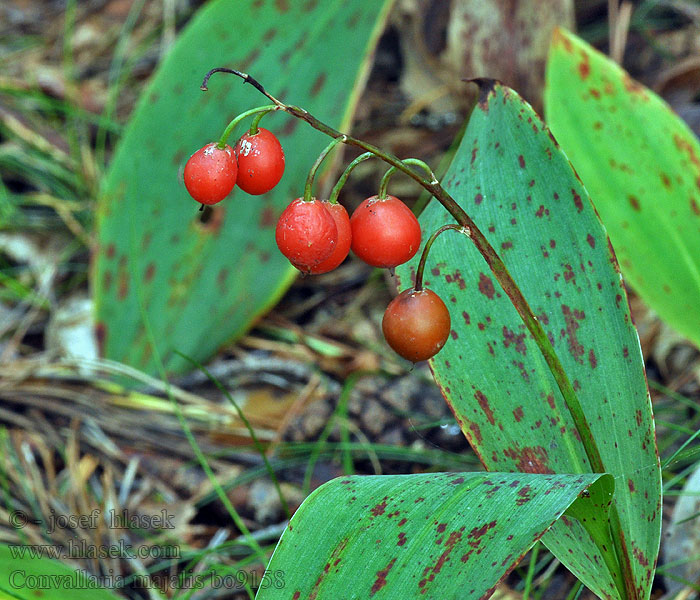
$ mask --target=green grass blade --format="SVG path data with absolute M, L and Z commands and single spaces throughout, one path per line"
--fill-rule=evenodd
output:
M 260 456 L 279 497 L 281 505 L 288 519 L 291 515 L 287 501 L 282 491 L 277 477 L 270 463 L 264 448 L 258 439 L 252 426 L 242 410 L 229 392 L 219 380 L 210 373 L 208 369 L 196 361 L 184 355 L 181 356 L 186 359 L 195 367 L 199 370 L 221 391 L 232 406 L 248 431 L 256 451 Z

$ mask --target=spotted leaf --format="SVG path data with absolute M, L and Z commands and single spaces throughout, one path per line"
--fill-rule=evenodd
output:
M 601 453 L 605 469 L 616 477 L 615 505 L 636 592 L 641 599 L 648 595 L 660 538 L 660 474 L 651 408 L 638 338 L 631 320 L 625 291 L 608 239 L 585 190 L 549 132 L 529 105 L 510 89 L 493 82 L 483 82 L 481 99 L 473 113 L 461 144 L 444 179 L 444 186 L 470 215 L 500 255 L 542 325 L 579 398 Z M 443 298 L 451 310 L 453 329 L 445 348 L 431 361 L 432 370 L 461 427 L 488 470 L 539 473 L 590 472 L 585 452 L 552 374 L 512 304 L 469 239 L 444 234 L 436 240 L 428 260 L 424 283 Z M 599 597 L 618 598 L 624 586 L 620 569 L 612 569 L 593 538 L 577 521 L 560 520 L 542 540 Z M 444 208 L 433 200 L 420 217 L 425 237 L 450 219 Z M 407 287 L 418 263 L 416 259 L 399 270 L 402 287 Z
M 461 598 L 485 598 L 563 512 L 576 505 L 578 494 L 611 495 L 613 482 L 609 475 L 545 475 L 494 473 L 439 473 L 431 474 L 379 476 L 356 476 L 336 479 L 320 487 L 298 509 L 280 540 L 268 567 L 269 573 L 284 573 L 284 585 L 276 587 L 272 578 L 269 585 L 258 592 L 257 600 L 331 598 L 370 599 L 420 598 L 446 600 Z M 605 521 L 605 509 L 595 508 L 596 516 Z M 582 508 L 587 517 L 592 515 L 590 508 Z
M 267 195 L 251 197 L 237 188 L 210 212 L 198 213 L 198 205 L 190 198 L 178 174 L 193 151 L 219 138 L 232 116 L 270 102 L 254 88 L 229 75 L 214 75 L 206 93 L 199 90 L 204 74 L 213 67 L 231 67 L 251 73 L 280 99 L 302 105 L 333 126 L 347 127 L 390 2 L 334 0 L 296 2 L 262 1 L 241 3 L 236 9 L 229 0 L 208 2 L 184 30 L 145 91 L 122 138 L 101 192 L 97 213 L 97 243 L 92 273 L 98 336 L 103 356 L 155 373 L 154 352 L 141 315 L 144 310 L 167 370 L 174 373 L 190 367 L 176 350 L 203 362 L 221 346 L 244 334 L 256 318 L 273 306 L 298 273 L 277 250 L 273 231 L 278 217 L 287 204 L 302 194 L 306 175 L 319 151 L 327 144 L 327 138 L 297 119 L 281 114 L 266 115 L 261 124 L 278 134 L 286 155 L 286 171 L 280 184 Z M 243 135 L 247 122 L 232 136 Z
M 61 562 L 43 557 L 42 551 L 47 551 L 46 555 L 61 549 L 56 546 L 46 546 L 0 545 L 0 600 L 33 600 L 37 598 L 44 600 L 62 600 L 69 596 L 72 600 L 118 600 L 119 596 L 104 588 L 101 584 L 111 579 L 107 577 L 102 581 L 83 570 L 76 570 Z
M 700 346 L 700 173 L 700 143 L 695 135 L 661 98 L 635 81 L 615 63 L 569 32 L 562 29 L 555 31 L 548 60 L 545 105 L 548 123 L 586 185 L 612 241 L 626 280 L 651 308 L 679 332 Z

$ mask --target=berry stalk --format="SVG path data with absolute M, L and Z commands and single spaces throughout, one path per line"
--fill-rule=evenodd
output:
M 385 198 L 387 195 L 387 191 L 389 180 L 398 169 L 393 165 L 384 175 L 381 179 L 377 195 L 378 198 Z M 403 163 L 418 166 L 427 172 L 432 181 L 437 179 L 434 173 L 426 163 L 416 158 L 403 159 Z
M 218 142 L 217 147 L 220 149 L 224 149 L 226 145 L 228 138 L 238 124 L 239 123 L 246 118 L 252 115 L 257 115 L 253 122 L 256 127 L 255 133 L 257 133 L 257 124 L 262 117 L 269 112 L 280 110 L 280 107 L 276 105 L 268 105 L 246 111 L 238 115 L 227 125 Z M 251 134 L 253 133 L 251 124 Z
M 333 139 L 319 155 L 309 171 L 305 186 L 303 199 L 307 202 L 312 200 L 312 190 L 315 176 L 318 169 L 323 161 L 326 157 L 338 143 L 344 142 L 346 137 L 343 133 Z
M 348 165 L 332 189 L 329 197 L 329 201 L 332 205 L 337 203 L 340 192 L 347 181 L 351 173 L 357 165 L 366 160 L 374 157 L 375 155 L 371 152 L 365 152 L 357 157 L 352 161 Z
M 414 286 L 414 290 L 419 291 L 423 289 L 423 274 L 429 252 L 434 242 L 444 231 L 453 230 L 468 235 L 465 229 L 456 224 L 448 224 L 441 227 L 433 233 L 427 241 L 425 245 L 417 268 Z
M 249 130 L 249 134 L 252 136 L 258 134 L 258 130 L 260 121 L 269 111 L 262 111 L 255 116 L 251 123 Z M 277 108 L 275 105 L 275 111 Z

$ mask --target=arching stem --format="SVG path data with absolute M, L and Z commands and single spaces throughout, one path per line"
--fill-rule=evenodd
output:
M 256 115 L 252 121 L 249 130 L 249 134 L 252 136 L 257 134 L 260 121 L 267 113 L 272 111 L 264 111 Z M 273 110 L 279 110 L 279 107 L 275 106 Z
M 380 200 L 386 198 L 388 184 L 390 179 L 397 170 L 396 166 L 393 166 L 386 171 L 380 182 L 379 188 L 377 196 Z M 434 173 L 426 163 L 415 158 L 402 159 L 405 164 L 415 165 L 420 167 L 425 170 L 432 181 L 438 181 Z
M 217 145 L 218 148 L 223 150 L 225 148 L 228 138 L 238 124 L 238 123 L 252 115 L 258 115 L 254 121 L 256 125 L 260 118 L 265 114 L 272 111 L 281 110 L 280 106 L 274 105 L 269 105 L 249 110 L 236 116 L 227 126 L 220 138 Z
M 445 231 L 450 230 L 455 230 L 468 236 L 467 232 L 463 228 L 456 224 L 446 224 L 434 232 L 427 241 L 422 252 L 417 269 L 414 285 L 414 290 L 418 291 L 422 290 L 424 269 L 427 261 L 428 254 L 435 240 Z
M 303 199 L 307 202 L 312 200 L 312 190 L 315 176 L 318 169 L 322 162 L 334 147 L 345 140 L 345 136 L 341 133 L 338 137 L 334 138 L 319 155 L 318 157 L 312 166 L 308 174 L 305 186 Z
M 351 173 L 356 166 L 362 162 L 375 156 L 372 152 L 365 152 L 350 162 L 332 189 L 329 198 L 329 202 L 333 204 L 337 203 L 340 192 L 347 181 Z

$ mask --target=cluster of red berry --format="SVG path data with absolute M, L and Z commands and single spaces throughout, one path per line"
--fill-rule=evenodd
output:
M 190 195 L 198 202 L 204 205 L 213 205 L 227 197 L 237 183 L 243 191 L 253 195 L 260 195 L 266 193 L 275 187 L 283 175 L 285 164 L 284 152 L 276 136 L 266 129 L 260 128 L 253 135 L 249 132 L 241 137 L 233 148 L 213 142 L 206 145 L 197 151 L 188 159 L 184 171 L 184 183 Z
M 345 258 L 351 249 L 361 260 L 375 267 L 393 268 L 408 261 L 416 254 L 421 242 L 421 228 L 412 211 L 398 198 L 388 195 L 383 198 L 373 196 L 363 201 L 349 218 L 343 205 L 326 201 L 297 199 L 286 208 L 277 224 L 276 239 L 280 251 L 302 272 L 313 274 L 325 273 L 337 267 Z M 450 333 L 451 325 L 449 312 L 443 301 L 432 290 L 411 288 L 398 295 L 387 307 L 381 326 L 388 344 L 401 356 L 414 362 L 430 359 L 443 347 Z
M 413 212 L 399 199 L 390 195 L 375 195 L 363 201 L 350 217 L 344 207 L 336 201 L 298 198 L 289 204 L 279 218 L 276 229 L 276 242 L 281 252 L 297 269 L 307 274 L 319 274 L 331 271 L 343 262 L 351 249 L 363 261 L 373 266 L 392 269 L 410 260 L 417 252 L 421 243 L 421 228 Z M 213 143 L 208 144 L 193 154 L 185 166 L 184 181 L 190 195 L 201 204 L 212 205 L 224 199 L 236 184 L 249 194 L 258 195 L 270 191 L 281 179 L 284 169 L 284 154 L 276 135 L 261 127 L 255 134 L 245 133 L 234 147 Z M 450 315 L 444 303 L 433 291 L 425 289 L 419 284 L 401 293 L 387 306 L 382 325 L 384 336 L 391 347 L 401 356 L 414 362 L 425 360 L 433 356 L 443 347 L 450 333 Z
M 388 268 L 393 268 L 411 259 L 419 249 L 421 238 L 420 225 L 411 210 L 396 197 L 387 195 L 384 199 L 374 195 L 362 202 L 350 217 L 342 205 L 328 201 L 297 199 L 288 206 L 282 214 L 277 225 L 276 240 L 280 251 L 302 272 L 310 274 L 326 273 L 339 265 L 348 254 L 350 249 L 363 261 L 373 266 Z

